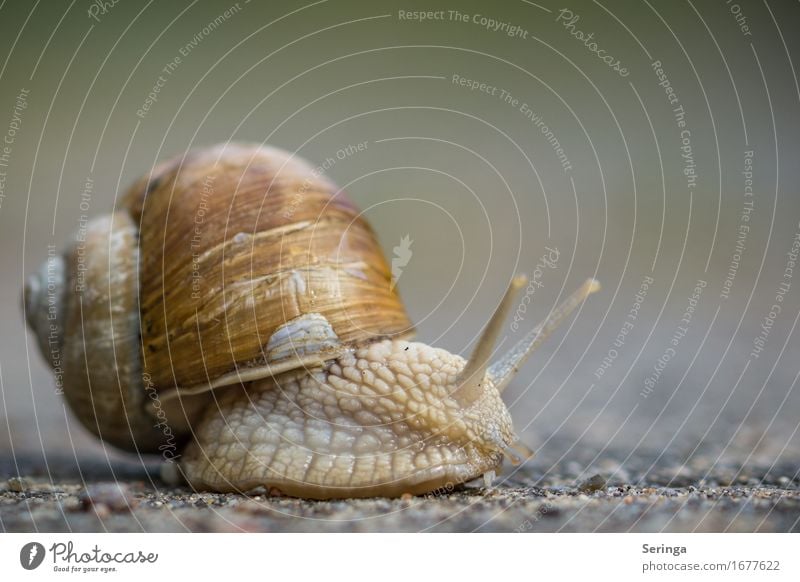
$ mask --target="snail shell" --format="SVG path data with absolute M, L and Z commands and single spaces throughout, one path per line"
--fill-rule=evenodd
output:
M 238 383 L 244 373 L 248 380 L 285 371 L 308 363 L 303 357 L 284 359 L 277 367 L 266 348 L 279 326 L 311 313 L 325 318 L 341 342 L 349 345 L 378 337 L 410 335 L 413 329 L 398 294 L 389 285 L 391 273 L 373 231 L 350 200 L 329 181 L 317 175 L 309 164 L 275 148 L 224 145 L 195 152 L 158 169 L 157 175 L 132 187 L 124 200 L 140 232 L 140 304 L 144 366 L 158 388 Z M 333 350 L 324 340 L 319 349 Z
M 292 495 L 319 498 L 421 493 L 495 472 L 512 446 L 520 449 L 501 392 L 533 349 L 599 285 L 592 279 L 491 367 L 488 362 L 515 293 L 527 280 L 515 277 L 469 360 L 411 340 L 413 330 L 374 232 L 347 197 L 303 160 L 275 148 L 243 144 L 221 144 L 164 162 L 130 188 L 115 213 L 93 220 L 61 257 L 53 258 L 28 280 L 24 295 L 26 316 L 44 355 L 62 379 L 65 397 L 81 422 L 98 437 L 121 448 L 145 453 L 183 450 L 179 474 L 195 488 L 231 491 L 263 486 Z

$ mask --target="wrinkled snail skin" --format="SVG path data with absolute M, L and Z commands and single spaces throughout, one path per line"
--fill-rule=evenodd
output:
M 197 440 L 188 447 L 181 463 L 189 483 L 198 488 L 222 491 L 247 490 L 259 485 L 276 489 L 288 495 L 312 498 L 383 496 L 422 493 L 463 482 L 497 469 L 503 458 L 503 451 L 517 439 L 512 432 L 511 419 L 496 389 L 488 383 L 476 402 L 461 402 L 452 390 L 466 362 L 460 357 L 419 343 L 385 339 L 348 353 L 318 369 L 292 373 L 252 383 L 247 389 L 230 390 L 219 399 L 219 411 L 209 411 L 197 428 Z
M 495 474 L 512 449 L 529 453 L 518 441 L 501 394 L 528 356 L 599 284 L 590 279 L 494 364 L 489 361 L 525 276 L 515 277 L 468 359 L 412 340 L 413 330 L 374 232 L 347 197 L 302 159 L 272 147 L 228 143 L 193 151 L 163 163 L 132 185 L 113 214 L 93 220 L 60 257 L 52 257 L 27 281 L 23 305 L 26 318 L 76 417 L 102 441 L 139 454 L 175 451 L 178 462 L 165 463 L 166 470 L 198 490 L 246 491 L 261 487 L 287 495 L 317 499 L 421 494 Z

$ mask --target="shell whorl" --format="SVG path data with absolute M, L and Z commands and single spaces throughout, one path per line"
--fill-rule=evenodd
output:
M 33 333 L 42 354 L 53 368 L 60 366 L 60 356 L 64 341 L 64 329 L 65 305 L 68 298 L 66 292 L 67 285 L 66 281 L 67 271 L 64 257 L 60 255 L 51 255 L 40 267 L 37 271 L 28 277 L 23 296 L 26 320 Z
M 146 393 L 142 387 L 138 311 L 136 307 L 138 290 L 138 232 L 129 215 L 123 211 L 89 221 L 78 240 L 70 245 L 62 256 L 51 256 L 27 282 L 25 291 L 26 315 L 40 348 L 54 369 L 65 398 L 85 427 L 102 439 L 118 447 L 143 452 L 155 451 L 163 441 L 163 433 L 156 429 L 154 419 L 145 410 Z

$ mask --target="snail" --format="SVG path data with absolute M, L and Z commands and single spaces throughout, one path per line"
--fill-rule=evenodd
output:
M 193 151 L 160 164 L 130 187 L 113 213 L 88 222 L 62 255 L 49 258 L 26 283 L 23 303 L 26 318 L 77 419 L 104 442 L 141 454 L 162 453 L 175 476 L 197 490 L 248 491 L 259 487 L 286 495 L 315 499 L 422 494 L 480 478 L 490 481 L 506 456 L 514 462 L 532 453 L 518 441 L 501 394 L 529 355 L 568 314 L 599 286 L 592 278 L 493 364 L 489 362 L 516 293 L 527 284 L 524 276 L 514 277 L 469 359 L 414 341 L 414 332 L 373 229 L 341 190 L 308 163 L 275 147 L 228 143 Z

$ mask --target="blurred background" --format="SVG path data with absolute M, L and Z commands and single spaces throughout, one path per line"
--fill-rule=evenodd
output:
M 507 396 L 521 438 L 540 453 L 541 471 L 588 449 L 624 461 L 644 452 L 689 463 L 701 452 L 713 460 L 799 462 L 800 272 L 795 264 L 800 226 L 800 89 L 795 68 L 800 58 L 800 5 L 780 2 L 525 2 L 270 2 L 186 1 L 44 3 L 8 0 L 0 5 L 0 229 L 0 454 L 10 457 L 120 458 L 120 454 L 96 441 L 71 415 L 21 316 L 20 293 L 25 278 L 45 260 L 51 244 L 60 249 L 71 239 L 82 218 L 110 212 L 127 186 L 159 160 L 195 147 L 233 140 L 270 143 L 309 159 L 349 193 L 373 225 L 389 258 L 408 236 L 410 257 L 397 283 L 422 340 L 466 356 L 515 272 L 535 276 L 526 310 L 504 334 L 504 348 L 521 337 L 588 276 L 598 277 L 604 286 L 525 366 Z

